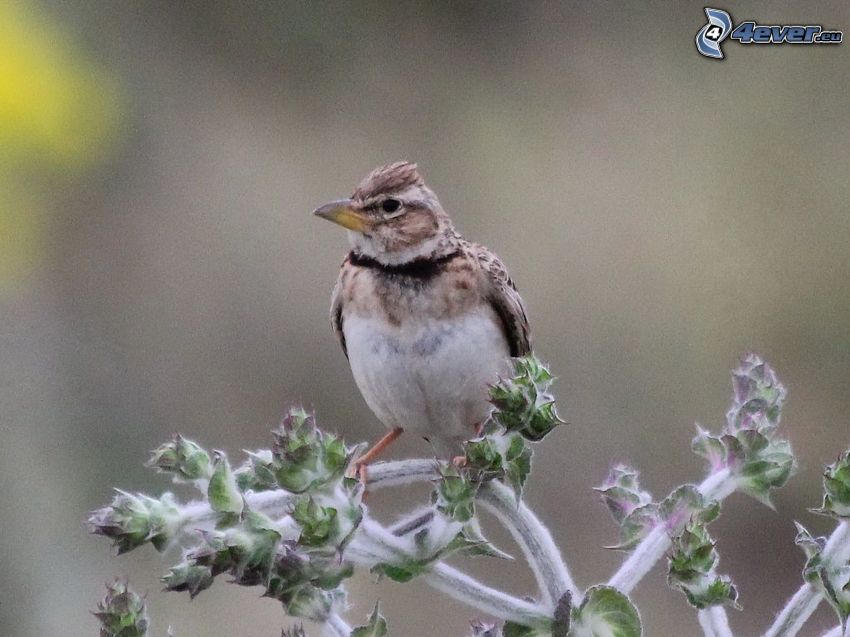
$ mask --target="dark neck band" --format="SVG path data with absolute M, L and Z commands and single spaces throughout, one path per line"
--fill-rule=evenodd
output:
M 352 251 L 349 256 L 350 262 L 354 265 L 374 269 L 389 275 L 400 275 L 423 278 L 434 275 L 442 265 L 449 262 L 460 254 L 459 249 L 448 254 L 437 257 L 420 257 L 405 263 L 394 265 L 384 264 L 371 257 Z

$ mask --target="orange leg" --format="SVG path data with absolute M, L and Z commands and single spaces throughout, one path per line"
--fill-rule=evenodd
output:
M 367 478 L 367 466 L 372 462 L 394 441 L 402 434 L 403 428 L 395 428 L 389 432 L 377 442 L 363 455 L 355 460 L 350 470 L 351 474 L 357 476 L 365 485 Z

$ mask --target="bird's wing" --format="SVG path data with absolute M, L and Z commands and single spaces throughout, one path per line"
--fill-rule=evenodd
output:
M 494 253 L 482 246 L 477 246 L 478 259 L 486 278 L 485 288 L 487 300 L 491 305 L 501 320 L 509 346 L 511 356 L 515 357 L 525 355 L 531 352 L 530 328 L 523 300 L 510 277 L 504 264 Z
M 337 337 L 344 354 L 348 357 L 346 342 L 343 330 L 343 285 L 347 266 L 349 266 L 349 259 L 347 256 L 342 265 L 339 276 L 333 290 L 331 299 L 330 318 L 332 327 L 334 332 Z

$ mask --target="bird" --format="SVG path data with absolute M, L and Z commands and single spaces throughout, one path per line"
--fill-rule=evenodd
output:
M 526 307 L 503 262 L 488 248 L 463 238 L 413 162 L 399 161 L 375 168 L 362 180 L 349 198 L 334 200 L 315 209 L 313 214 L 346 228 L 350 249 L 343 261 L 332 294 L 330 314 L 332 328 L 348 360 L 356 384 L 369 408 L 389 432 L 351 464 L 350 473 L 366 482 L 367 468 L 405 430 L 427 439 L 438 458 L 457 458 L 464 442 L 477 437 L 491 412 L 487 387 L 509 372 L 511 359 L 531 352 L 531 339 Z

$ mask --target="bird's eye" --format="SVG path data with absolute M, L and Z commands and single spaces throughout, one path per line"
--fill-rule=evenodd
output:
M 393 213 L 397 211 L 401 208 L 402 204 L 398 199 L 389 198 L 384 200 L 381 204 L 381 208 L 383 212 L 388 213 Z

